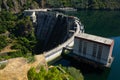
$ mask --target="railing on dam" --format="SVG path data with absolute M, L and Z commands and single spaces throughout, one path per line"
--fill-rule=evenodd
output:
M 80 28 L 81 24 L 78 19 L 77 20 L 74 16 L 75 22 L 75 23 L 77 26 L 76 25 L 76 29 L 75 33 L 71 36 L 73 37 L 71 37 L 66 41 L 55 48 L 52 49 L 52 50 L 45 52 L 44 53 L 45 57 L 48 58 L 58 52 L 62 50 L 64 46 L 65 47 L 68 46 L 72 43 L 74 43 L 74 36 L 80 32 Z M 61 54 L 61 53 L 60 52 L 60 54 Z M 56 57 L 57 57 L 57 56 L 56 55 Z

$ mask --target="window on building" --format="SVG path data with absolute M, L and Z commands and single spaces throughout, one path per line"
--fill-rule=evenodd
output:
M 100 45 L 99 48 L 97 56 L 97 59 L 101 59 L 103 47 L 104 46 Z
M 85 40 L 83 50 L 83 54 L 86 55 L 87 46 L 87 42 Z
M 82 53 L 82 42 L 84 41 L 80 40 L 79 41 L 79 52 Z
M 92 56 L 95 57 L 96 57 L 97 48 L 97 44 L 95 42 L 93 45 L 93 52 Z

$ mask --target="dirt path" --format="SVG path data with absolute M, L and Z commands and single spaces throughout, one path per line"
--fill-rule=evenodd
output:
M 28 64 L 26 59 L 24 58 L 17 58 L 9 59 L 8 62 L 7 66 L 2 70 L 0 70 L 0 80 L 27 80 L 27 74 L 28 70 L 32 67 L 37 67 L 38 65 L 42 65 L 47 66 L 46 62 L 45 61 L 45 57 L 42 55 L 36 55 L 35 57 L 36 61 L 34 63 L 30 63 Z
M 10 44 L 4 48 L 0 51 L 0 55 L 3 55 L 9 52 L 13 52 L 17 50 L 13 50 L 11 49 L 12 43 Z

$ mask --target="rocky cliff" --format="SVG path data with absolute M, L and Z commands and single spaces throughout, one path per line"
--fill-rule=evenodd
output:
M 30 9 L 28 8 L 35 9 L 33 8 L 38 8 L 41 6 L 39 4 L 40 0 L 35 1 L 37 0 L 0 0 L 0 10 L 5 10 L 10 11 L 14 13 L 17 13 L 25 9 Z

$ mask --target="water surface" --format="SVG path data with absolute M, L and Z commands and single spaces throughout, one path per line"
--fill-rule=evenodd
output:
M 112 64 L 110 69 L 108 69 L 104 70 L 101 74 L 98 74 L 94 72 L 83 74 L 84 75 L 84 79 L 87 80 L 120 80 L 120 73 L 119 75 L 120 69 L 120 37 L 116 37 L 119 36 L 120 36 L 120 11 L 81 11 L 77 12 L 74 12 L 66 13 L 73 16 L 77 16 L 85 27 L 85 32 L 88 33 L 101 36 L 108 37 L 112 37 L 113 40 L 114 38 L 115 44 L 113 50 L 113 54 L 114 60 Z M 73 65 L 69 63 L 71 62 L 67 60 L 62 58 L 63 59 L 61 59 L 55 63 L 56 65 L 61 64 L 64 66 L 73 66 Z M 76 64 L 77 68 L 78 67 L 80 66 Z
M 120 11 L 81 11 L 77 12 L 72 12 L 66 13 L 70 15 L 79 17 L 80 20 L 85 27 L 85 32 L 88 33 L 98 35 L 107 37 L 120 36 Z
M 117 37 L 113 38 L 115 41 L 115 43 L 113 51 L 114 61 L 111 67 L 110 74 L 109 72 L 108 80 L 120 80 L 120 37 Z

